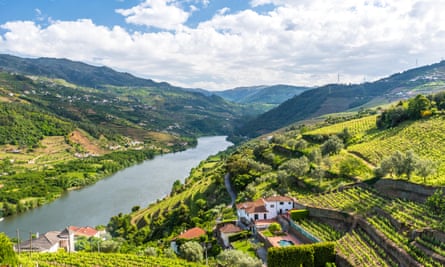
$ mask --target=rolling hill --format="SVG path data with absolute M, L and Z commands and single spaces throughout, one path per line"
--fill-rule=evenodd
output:
M 170 196 L 128 216 L 114 217 L 108 226 L 116 233 L 131 230 L 131 235 L 143 235 L 148 242 L 168 240 L 183 229 L 197 226 L 213 230 L 216 221 L 235 221 L 235 210 L 227 205 L 231 201 L 224 185 L 224 176 L 230 173 L 230 180 L 237 193 L 237 203 L 275 195 L 288 195 L 296 197 L 297 201 L 309 210 L 309 217 L 295 223 L 325 241 L 335 241 L 337 255 L 352 266 L 400 266 L 409 261 L 408 266 L 439 266 L 443 265 L 444 241 L 430 234 L 444 235 L 443 213 L 434 212 L 435 206 L 427 199 L 445 185 L 443 159 L 444 149 L 437 145 L 444 141 L 444 113 L 439 110 L 436 114 L 415 120 L 407 120 L 392 128 L 379 129 L 376 124 L 376 115 L 359 115 L 355 118 L 336 123 L 326 121 L 299 128 L 291 127 L 274 132 L 270 136 L 253 139 L 233 149 L 203 162 L 191 172 L 184 185 L 174 187 Z M 425 178 L 416 170 L 410 178 L 406 173 L 396 176 L 389 174 L 377 178 L 374 171 L 382 162 L 398 151 L 406 152 L 412 150 L 421 159 L 428 159 L 435 163 L 437 168 Z M 334 152 L 327 151 L 325 143 L 335 134 L 345 146 Z M 132 225 L 138 228 L 116 227 L 120 219 L 120 225 Z M 344 129 L 348 129 L 349 137 L 344 136 Z M 247 239 L 242 243 L 249 244 Z
M 274 85 L 270 86 L 262 86 L 242 87 L 216 92 L 214 93 L 230 101 L 238 103 L 249 104 L 259 103 L 263 104 L 267 104 L 271 106 L 276 106 L 293 97 L 300 94 L 305 91 L 309 90 L 309 87 L 302 87 L 287 85 Z
M 445 61 L 431 65 L 413 69 L 400 73 L 395 74 L 383 79 L 370 83 L 348 85 L 338 84 L 331 84 L 306 91 L 286 101 L 279 106 L 259 116 L 255 119 L 248 122 L 240 129 L 239 134 L 252 137 L 256 136 L 281 128 L 298 121 L 310 118 L 314 118 L 325 114 L 341 112 L 362 107 L 367 107 L 387 104 L 398 100 L 405 99 L 417 94 L 437 92 L 445 89 Z

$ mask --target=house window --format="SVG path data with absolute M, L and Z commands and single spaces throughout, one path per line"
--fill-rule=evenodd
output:
M 274 204 L 271 204 L 270 207 L 273 208 L 274 208 Z
M 258 220 L 259 216 L 258 218 L 258 214 L 254 214 L 254 220 Z
M 292 202 L 288 202 L 289 206 L 291 203 Z
M 282 205 L 285 203 L 283 202 L 278 203 L 281 205 Z
M 267 215 L 265 213 L 264 215 L 264 219 L 267 219 Z

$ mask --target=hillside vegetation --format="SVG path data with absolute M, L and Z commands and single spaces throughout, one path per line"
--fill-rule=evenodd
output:
M 389 180 L 398 179 L 415 184 L 441 186 L 445 185 L 440 144 L 443 138 L 443 115 L 439 109 L 432 113 L 425 113 L 417 119 L 408 119 L 392 128 L 379 128 L 376 123 L 383 115 L 367 115 L 363 113 L 334 121 L 330 118 L 320 124 L 309 124 L 297 127 L 290 127 L 245 143 L 234 150 L 209 159 L 193 170 L 184 185 L 175 184 L 169 197 L 131 214 L 114 217 L 108 225 L 114 236 L 125 237 L 128 243 L 137 246 L 155 241 L 160 246 L 166 246 L 168 241 L 183 230 L 198 226 L 211 230 L 217 221 L 233 218 L 235 212 L 226 206 L 231 200 L 224 190 L 223 177 L 230 172 L 230 180 L 237 193 L 237 202 L 245 201 L 278 194 L 295 196 L 300 204 L 309 207 L 322 208 L 365 218 L 358 226 L 349 226 L 351 231 L 346 233 L 328 220 L 320 224 L 323 218 L 310 217 L 303 225 L 309 231 L 328 240 L 338 241 L 336 251 L 351 264 L 392 266 L 401 263 L 390 250 L 381 247 L 380 242 L 390 242 L 391 249 L 398 248 L 410 259 L 427 266 L 440 266 L 441 262 L 428 256 L 430 252 L 443 253 L 443 242 L 429 237 L 426 228 L 444 233 L 443 216 L 435 211 L 445 207 L 432 197 L 423 203 L 392 196 L 372 185 L 377 181 L 375 170 L 396 151 L 413 151 L 418 159 L 429 159 L 439 167 L 425 178 L 415 168 L 409 176 L 403 172 L 400 176 L 387 175 L 379 179 Z M 375 240 L 371 233 L 383 238 Z M 415 232 L 419 234 L 414 237 L 410 235 Z M 119 233 L 132 233 L 124 235 Z
M 398 100 L 405 99 L 417 94 L 428 94 L 445 89 L 445 61 L 428 66 L 421 67 L 396 74 L 378 81 L 352 85 L 332 84 L 312 89 L 305 92 L 288 100 L 277 107 L 259 116 L 255 119 L 247 123 L 240 128 L 239 134 L 254 137 L 286 126 L 292 123 L 303 120 L 320 116 L 326 114 L 334 113 L 357 109 L 360 107 L 374 107 L 380 105 L 384 105 Z
M 28 69 L 32 76 L 27 76 L 23 74 L 0 71 L 0 174 L 0 217 L 22 212 L 44 204 L 60 196 L 64 191 L 88 185 L 119 170 L 150 158 L 157 153 L 166 153 L 181 150 L 196 145 L 196 137 L 206 135 L 230 134 L 235 126 L 240 120 L 245 109 L 241 106 L 229 103 L 217 96 L 208 96 L 195 92 L 190 92 L 164 84 L 156 84 L 108 69 L 95 67 L 80 63 L 53 59 L 27 60 L 6 56 L 0 56 L 0 69 L 4 65 L 6 69 L 15 64 L 14 71 Z M 83 83 L 75 78 L 83 77 L 86 72 L 92 80 L 97 81 L 96 85 Z M 52 78 L 35 74 L 47 75 L 54 68 L 58 69 Z

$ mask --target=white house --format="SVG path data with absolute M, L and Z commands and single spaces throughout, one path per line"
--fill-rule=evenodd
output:
M 26 252 L 57 252 L 61 247 L 67 251 L 73 251 L 74 246 L 73 239 L 73 235 L 65 231 L 59 232 L 61 231 L 51 231 L 41 235 L 37 234 L 36 237 L 31 240 L 27 240 L 22 242 L 14 247 L 15 251 Z
M 294 208 L 295 199 L 290 197 L 284 196 L 274 196 L 266 198 L 262 198 L 252 202 L 246 202 L 240 203 L 236 205 L 237 211 L 238 219 L 245 222 L 254 222 L 258 220 L 267 220 L 276 218 L 280 214 L 285 214 L 290 210 Z

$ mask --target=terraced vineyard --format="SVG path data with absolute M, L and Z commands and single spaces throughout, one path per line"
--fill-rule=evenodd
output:
M 305 220 L 298 221 L 297 224 L 313 235 L 324 241 L 334 241 L 339 240 L 342 236 L 343 235 L 341 232 L 337 231 L 333 228 L 330 225 L 319 222 L 313 221 L 315 220 L 303 219 Z
M 385 218 L 378 216 L 374 216 L 367 219 L 375 228 L 396 244 L 396 245 L 404 250 L 417 261 L 426 266 L 436 266 L 438 267 L 443 265 L 432 259 L 421 250 L 412 244 L 409 239 L 406 235 L 397 231 L 391 224 L 389 220 Z
M 341 239 L 337 243 L 337 252 L 349 262 L 355 266 L 398 266 L 388 258 L 384 250 L 380 248 L 377 244 L 375 244 L 367 234 L 359 230 L 355 230 L 349 233 L 348 233 Z
M 420 120 L 413 122 L 406 122 L 396 127 L 385 130 L 375 132 L 366 136 L 365 142 L 349 146 L 347 150 L 360 154 L 370 162 L 377 166 L 383 158 L 389 156 L 396 151 L 404 151 L 413 150 L 415 154 L 422 158 L 430 159 L 438 163 L 437 174 L 427 179 L 427 184 L 434 185 L 445 185 L 445 155 L 445 146 L 439 145 L 445 143 L 445 118 L 441 116 Z M 423 183 L 423 178 L 415 176 L 411 178 L 413 182 Z
M 328 126 L 319 128 L 305 133 L 305 135 L 328 135 L 341 133 L 346 127 L 350 134 L 354 136 L 361 137 L 372 129 L 376 129 L 376 116 L 372 115 L 374 116 L 369 116 L 361 118 L 338 123 Z
M 368 211 L 375 206 L 383 206 L 387 204 L 387 200 L 381 197 L 369 189 L 365 189 L 357 186 L 358 187 L 353 187 L 340 191 L 335 191 L 330 193 L 317 195 L 318 196 L 309 196 L 298 200 L 302 203 L 302 204 L 312 206 L 331 209 L 340 210 L 348 212 L 360 213 L 364 213 Z
M 171 267 L 178 267 L 182 266 L 189 267 L 199 267 L 204 265 L 194 263 L 181 259 L 164 258 L 160 257 L 140 256 L 129 254 L 103 253 L 82 253 L 84 252 L 72 253 L 60 252 L 58 253 L 33 253 L 31 257 L 22 254 L 21 259 L 31 265 L 28 266 L 52 267 L 56 266 L 81 267 L 108 267 L 131 266 L 135 267 L 139 266 L 150 267 L 156 267 L 160 266 Z

